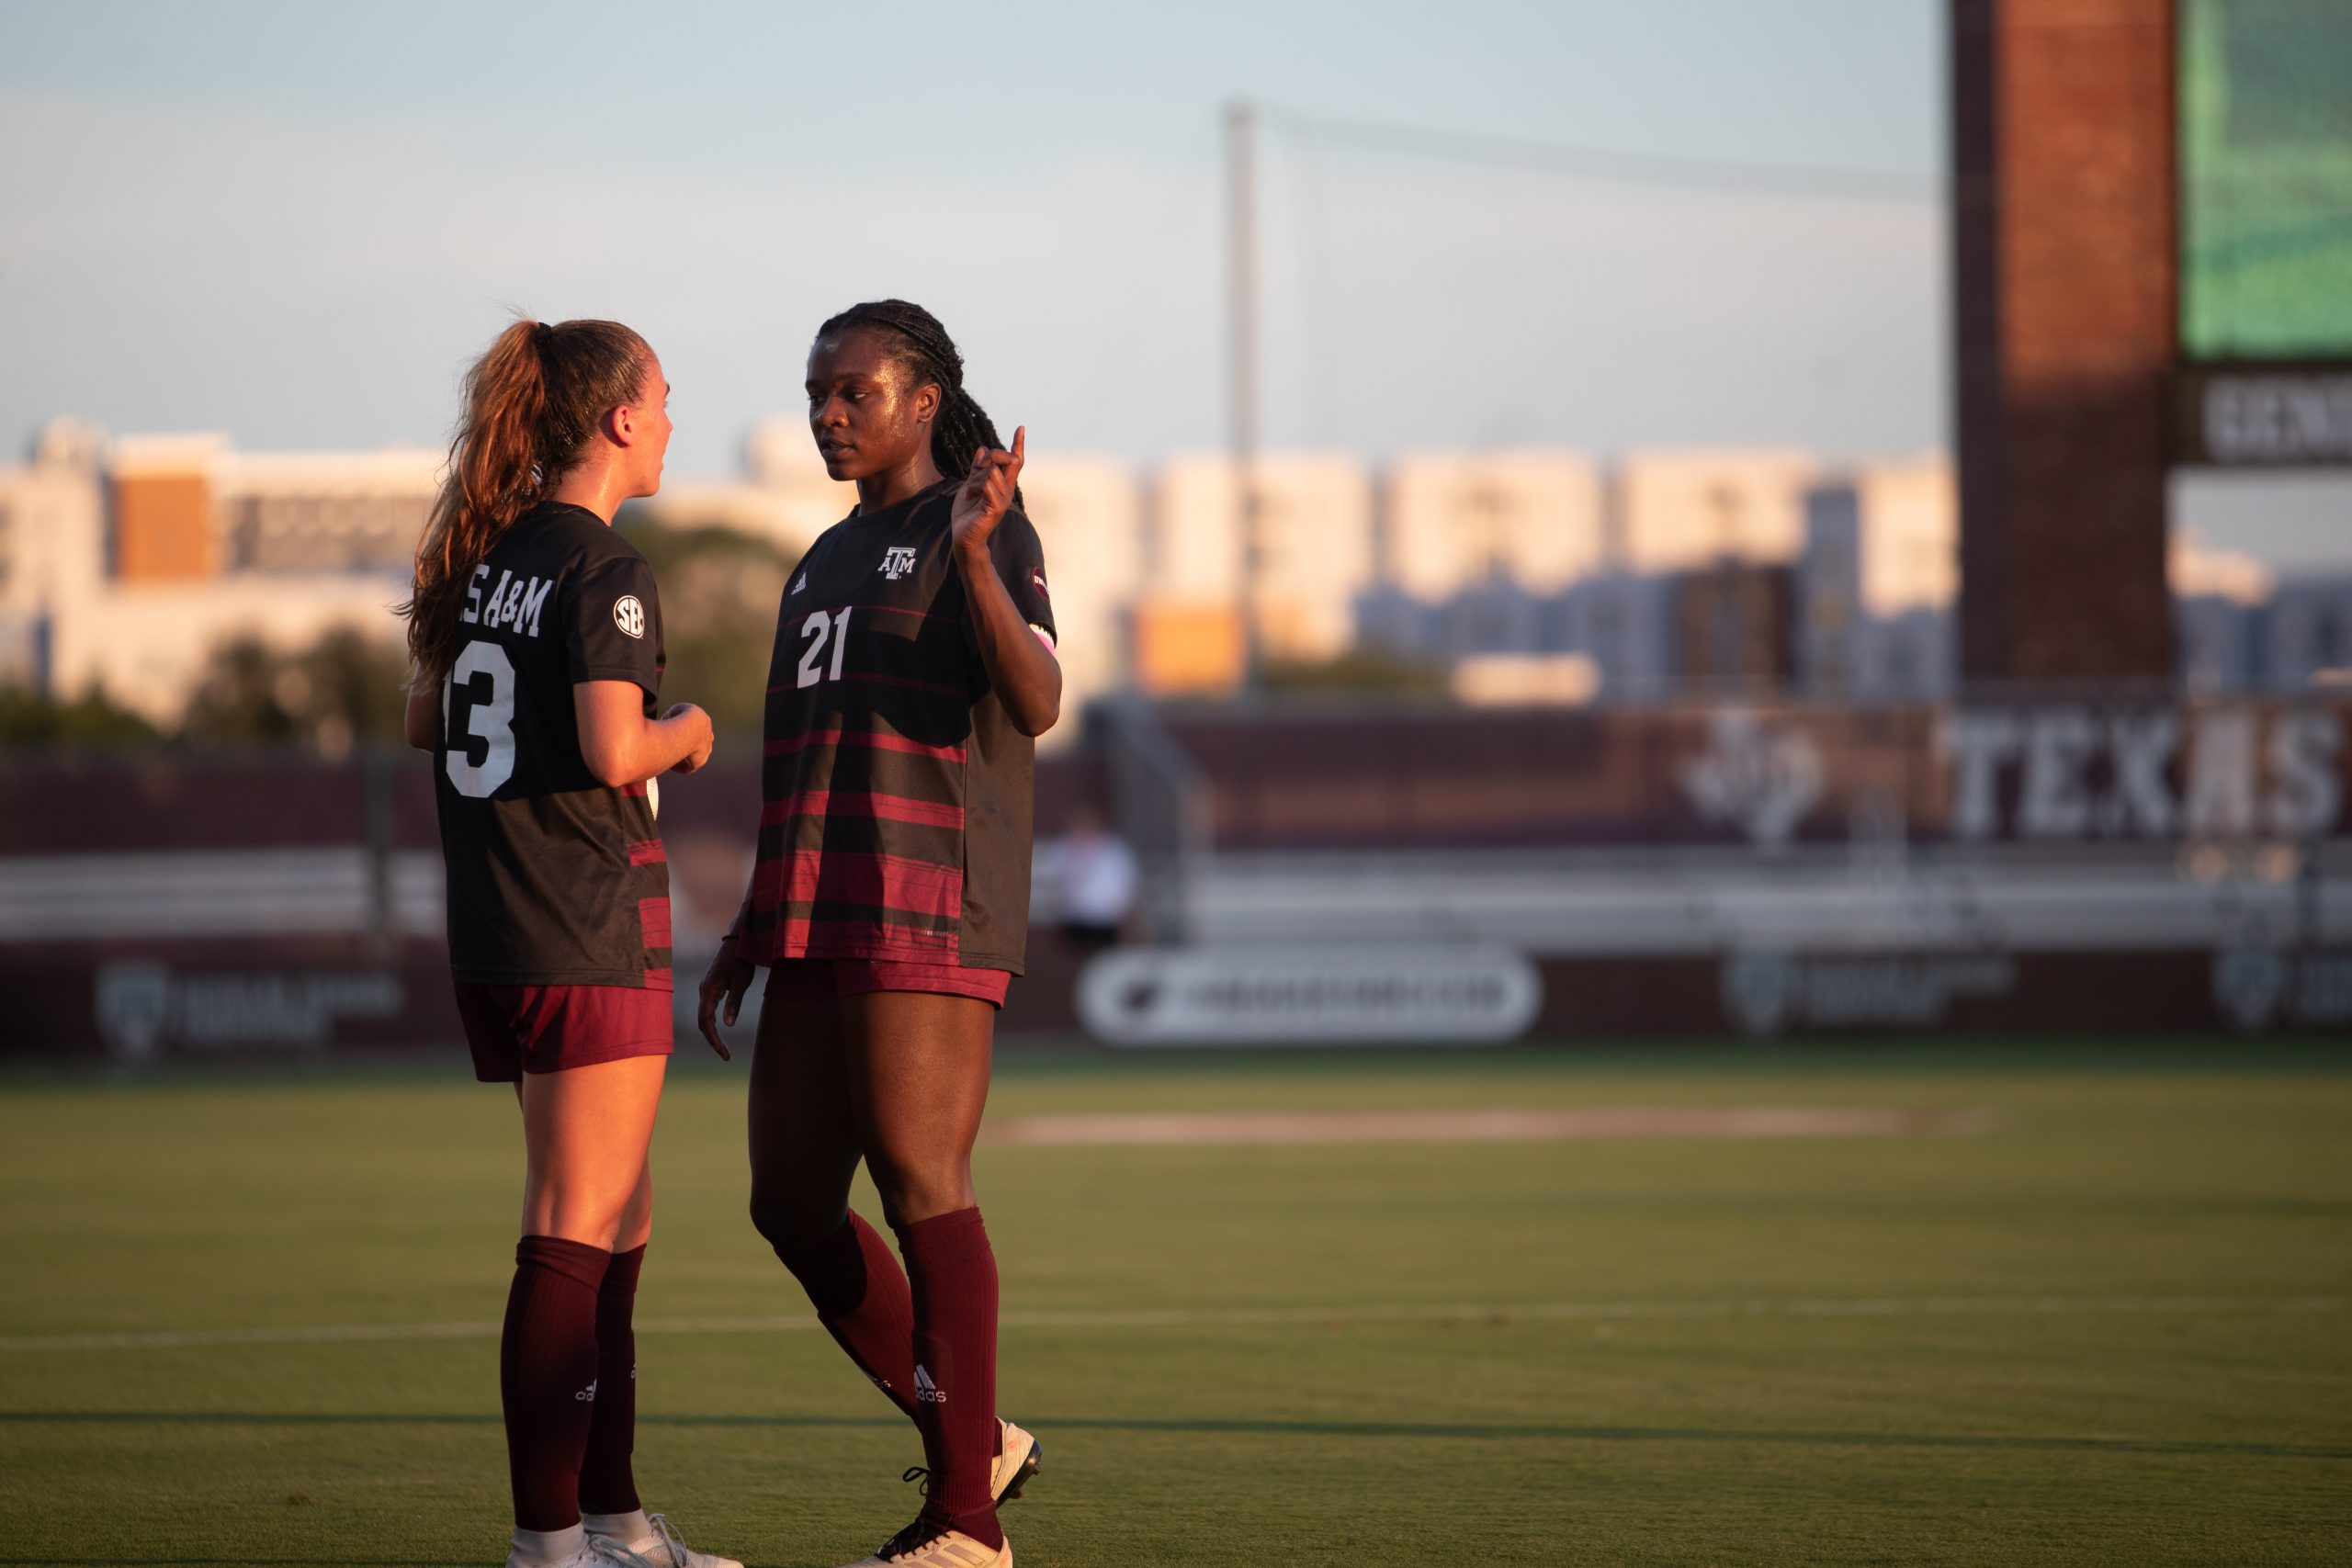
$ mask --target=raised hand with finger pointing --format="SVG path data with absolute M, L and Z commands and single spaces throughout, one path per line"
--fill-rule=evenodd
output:
M 1010 450 L 977 448 L 971 468 L 956 491 L 951 518 L 953 545 L 959 553 L 985 555 L 989 538 L 1013 501 L 1024 459 L 1026 428 L 1018 426 Z

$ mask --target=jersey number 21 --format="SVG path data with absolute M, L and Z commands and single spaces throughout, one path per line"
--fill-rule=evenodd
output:
M 800 634 L 804 639 L 810 639 L 798 663 L 797 685 L 803 688 L 816 684 L 822 679 L 841 680 L 842 674 L 848 626 L 854 605 L 832 615 L 821 610 L 813 613 L 805 620 Z M 829 671 L 820 672 L 819 662 L 831 637 L 831 655 Z

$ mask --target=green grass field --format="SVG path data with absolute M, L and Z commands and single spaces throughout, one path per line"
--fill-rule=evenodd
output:
M 1002 1408 L 1044 1438 L 1046 1472 L 1005 1519 L 1024 1566 L 1139 1563 L 2343 1563 L 2352 1552 L 2352 1049 L 2219 1043 L 2199 1047 L 1297 1055 L 1159 1060 L 1008 1054 L 992 1109 L 1000 1114 L 1397 1107 L 1885 1105 L 1987 1110 L 1992 1131 L 1921 1139 L 984 1149 L 979 1180 L 1004 1279 Z M 512 1101 L 449 1060 L 432 1070 L 127 1083 L 9 1078 L 0 1165 L 0 1564 L 495 1564 L 506 1532 L 493 1333 L 508 1276 L 520 1158 Z M 915 1438 L 803 1314 L 797 1292 L 744 1223 L 740 1068 L 695 1066 L 675 1075 L 656 1145 L 660 1216 L 641 1298 L 639 1482 L 695 1540 L 760 1565 L 837 1563 L 865 1552 L 911 1513 Z M 56 1343 L 105 1334 L 182 1336 L 161 1343 Z M 360 1325 L 384 1335 L 303 1340 L 299 1331 Z

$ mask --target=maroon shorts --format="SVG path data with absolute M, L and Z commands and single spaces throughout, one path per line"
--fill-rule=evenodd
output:
M 548 1073 L 638 1056 L 673 1054 L 672 990 L 595 985 L 501 985 L 458 982 L 455 989 L 479 1081 L 514 1082 L 525 1073 Z
M 854 959 L 800 959 L 781 960 L 771 966 L 763 998 L 794 1001 L 831 1001 L 846 996 L 888 991 L 923 992 L 976 998 L 1001 1010 L 1012 976 L 1009 971 L 937 964 Z

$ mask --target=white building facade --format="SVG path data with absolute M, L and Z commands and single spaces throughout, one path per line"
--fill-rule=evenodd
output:
M 1374 581 L 1373 498 L 1369 470 L 1360 458 L 1339 453 L 1264 454 L 1253 465 L 1258 558 L 1253 614 L 1267 658 L 1308 663 L 1337 658 L 1353 644 L 1353 601 Z M 1246 573 L 1242 493 L 1233 461 L 1223 454 L 1172 457 L 1158 469 L 1151 483 L 1143 603 L 1242 611 Z
M 1439 601 L 1476 584 L 1510 581 L 1536 595 L 1554 593 L 1604 569 L 1607 554 L 1602 488 L 1598 468 L 1582 455 L 1565 451 L 1417 454 L 1398 457 L 1386 469 L 1382 498 L 1381 577 L 1385 584 L 1425 602 Z

